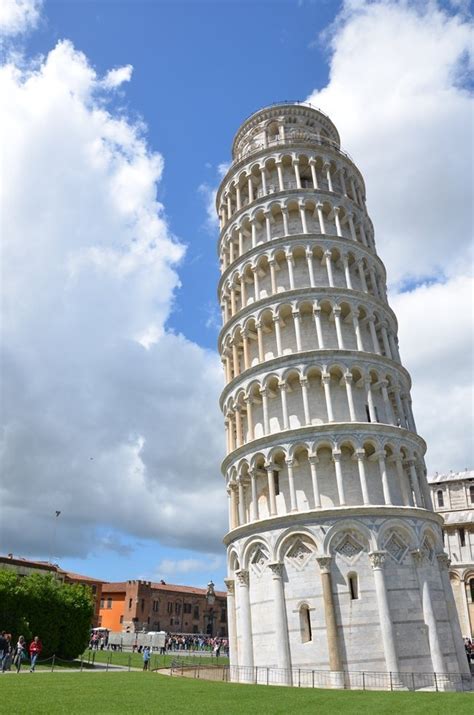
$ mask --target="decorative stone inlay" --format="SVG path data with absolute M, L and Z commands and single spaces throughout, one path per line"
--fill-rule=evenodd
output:
M 432 563 L 434 555 L 434 550 L 429 540 L 425 537 L 422 544 L 421 549 L 422 554 L 423 554 L 430 563 Z
M 255 550 L 255 551 L 251 559 L 251 567 L 254 572 L 260 577 L 263 572 L 265 568 L 268 559 L 268 555 L 259 545 Z
M 408 547 L 401 538 L 396 533 L 392 533 L 384 545 L 384 549 L 389 555 L 392 558 L 398 563 L 401 563 L 408 549 Z
M 363 546 L 350 534 L 346 534 L 336 547 L 335 551 L 349 561 L 353 561 L 363 550 Z
M 369 553 L 369 558 L 372 569 L 379 569 L 383 568 L 385 562 L 386 556 L 386 551 L 374 551 Z
M 224 579 L 224 582 L 226 586 L 229 595 L 234 595 L 235 591 L 235 583 L 234 579 Z
M 249 574 L 248 570 L 241 569 L 237 571 L 236 570 L 235 575 L 238 581 L 241 586 L 247 586 L 248 588 L 249 582 Z
M 311 556 L 313 552 L 301 539 L 296 539 L 286 554 L 286 558 L 288 558 L 292 564 L 298 568 L 303 568 Z

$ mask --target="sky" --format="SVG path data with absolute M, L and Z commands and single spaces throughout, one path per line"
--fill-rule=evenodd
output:
M 141 578 L 202 586 L 211 578 L 223 588 L 227 501 L 219 464 L 224 454 L 224 429 L 217 399 L 224 382 L 216 345 L 220 321 L 216 298 L 218 273 L 213 195 L 229 160 L 232 138 L 245 117 L 268 103 L 289 99 L 308 100 L 328 114 L 338 127 L 343 145 L 363 172 L 378 251 L 387 266 L 390 304 L 398 315 L 401 356 L 413 379 L 413 405 L 419 433 L 428 441 L 427 464 L 429 473 L 472 467 L 473 402 L 472 153 L 472 19 L 463 0 L 406 2 L 393 0 L 224 0 L 212 2 L 3 0 L 0 5 L 1 61 L 0 73 L 2 158 L 1 207 L 1 417 L 0 552 L 58 561 L 63 568 L 110 580 Z

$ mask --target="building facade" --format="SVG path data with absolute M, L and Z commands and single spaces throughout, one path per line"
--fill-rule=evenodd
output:
M 218 290 L 224 323 L 218 342 L 227 381 L 221 397 L 227 438 L 227 454 L 222 465 L 229 499 L 229 530 L 227 534 L 229 635 L 232 665 L 310 668 L 334 671 L 381 671 L 468 672 L 442 541 L 442 519 L 433 512 L 424 463 L 425 442 L 416 432 L 410 401 L 411 378 L 399 359 L 396 317 L 387 302 L 385 268 L 376 251 L 373 225 L 366 210 L 364 178 L 347 153 L 341 151 L 338 130 L 327 116 L 305 104 L 278 104 L 255 113 L 239 128 L 232 147 L 233 161 L 217 192 L 216 204 L 220 220 L 219 255 L 222 270 Z
M 444 519 L 443 533 L 445 550 L 450 558 L 449 574 L 456 604 L 459 619 L 463 636 L 473 638 L 474 634 L 474 470 L 466 470 L 462 472 L 452 472 L 445 474 L 437 474 L 429 478 L 433 504 L 435 509 Z
M 130 580 L 125 582 L 102 584 L 102 598 L 100 606 L 99 625 L 112 631 L 164 631 L 172 633 L 206 634 L 212 636 L 227 637 L 227 606 L 225 593 L 216 591 L 214 603 L 209 603 L 206 590 L 192 587 L 138 580 Z

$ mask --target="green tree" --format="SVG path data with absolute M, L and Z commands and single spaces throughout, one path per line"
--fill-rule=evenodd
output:
M 21 634 L 29 641 L 38 634 L 43 644 L 42 658 L 54 654 L 65 659 L 76 658 L 86 647 L 89 637 L 89 631 L 93 613 L 93 597 L 89 587 L 78 584 L 64 584 L 50 575 L 32 574 L 23 578 L 10 571 L 0 571 L 0 629 L 10 632 L 15 640 Z

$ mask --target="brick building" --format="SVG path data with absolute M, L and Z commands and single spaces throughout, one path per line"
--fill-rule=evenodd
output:
M 223 637 L 227 637 L 227 620 L 226 593 L 216 591 L 214 603 L 208 604 L 206 589 L 192 587 L 138 580 L 130 580 L 125 582 L 111 583 L 103 583 L 98 625 L 113 631 L 121 631 L 162 630 L 173 633 L 201 633 Z

